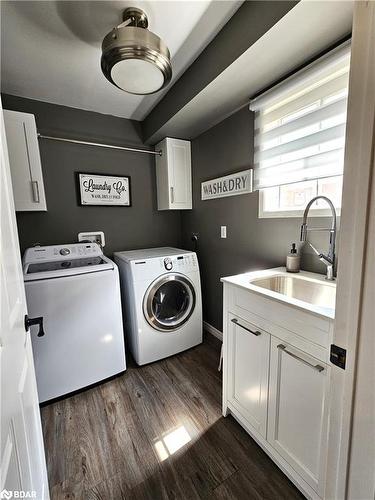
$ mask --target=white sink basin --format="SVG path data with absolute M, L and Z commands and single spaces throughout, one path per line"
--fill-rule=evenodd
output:
M 336 287 L 334 283 L 325 283 L 321 281 L 307 279 L 301 276 L 291 276 L 283 274 L 276 274 L 268 276 L 254 279 L 249 282 L 251 285 L 274 292 L 288 298 L 296 299 L 312 305 L 331 309 L 335 309 Z

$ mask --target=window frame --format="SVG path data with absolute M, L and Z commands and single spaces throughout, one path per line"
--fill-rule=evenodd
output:
M 264 196 L 263 189 L 258 190 L 259 195 L 258 206 L 258 218 L 261 219 L 291 218 L 302 218 L 304 213 L 304 209 L 296 210 L 288 210 L 268 211 L 264 210 Z M 331 217 L 332 215 L 331 211 L 328 207 L 327 209 L 314 209 L 309 211 L 309 217 Z M 335 207 L 337 217 L 341 216 L 341 207 Z

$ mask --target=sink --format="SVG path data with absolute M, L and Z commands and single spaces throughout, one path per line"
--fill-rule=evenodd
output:
M 257 278 L 250 281 L 251 285 L 271 291 L 287 297 L 299 300 L 317 306 L 335 309 L 336 286 L 332 284 L 306 279 L 302 277 L 288 276 L 279 274 L 281 275 L 273 275 L 261 278 Z

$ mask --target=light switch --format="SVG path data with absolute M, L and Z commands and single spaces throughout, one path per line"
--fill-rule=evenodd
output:
M 221 238 L 227 238 L 227 227 L 225 226 L 221 226 Z

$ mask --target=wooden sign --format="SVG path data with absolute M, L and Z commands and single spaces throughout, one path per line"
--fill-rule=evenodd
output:
M 252 192 L 252 168 L 247 170 L 235 173 L 201 183 L 201 199 L 206 200 L 243 194 L 250 193 Z
M 98 174 L 78 173 L 80 200 L 81 205 L 85 206 L 90 205 L 113 206 L 131 206 L 130 180 L 130 176 L 113 176 Z

